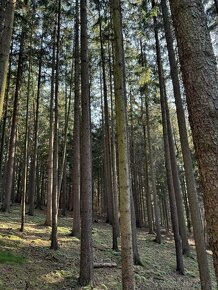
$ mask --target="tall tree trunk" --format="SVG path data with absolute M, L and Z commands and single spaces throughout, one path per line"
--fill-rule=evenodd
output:
M 156 24 L 156 19 L 154 16 L 154 27 L 156 46 L 157 59 L 160 93 L 161 107 L 162 115 L 163 131 L 164 139 L 165 161 L 166 170 L 167 174 L 167 179 L 169 195 L 171 214 L 171 218 L 175 244 L 176 252 L 177 270 L 180 274 L 184 274 L 184 267 L 182 253 L 182 247 L 179 232 L 179 226 L 177 213 L 177 209 L 175 195 L 173 180 L 170 151 L 168 135 L 168 131 L 166 111 L 166 105 L 165 92 L 164 87 L 165 87 L 163 74 L 161 57 L 159 39 L 158 34 L 158 30 Z M 155 5 L 154 0 L 152 0 L 153 8 Z
M 29 190 L 29 215 L 33 216 L 34 215 L 35 205 L 35 196 L 37 184 L 37 174 L 38 154 L 38 138 L 39 118 L 39 109 L 40 97 L 41 83 L 42 63 L 42 52 L 43 46 L 42 48 L 43 43 L 43 39 L 41 39 L 41 45 L 39 57 L 38 78 L 37 90 L 36 103 L 35 115 L 34 134 L 34 143 L 32 165 L 31 170 L 32 170 L 31 174 L 31 178 Z
M 55 60 L 56 46 L 55 48 L 56 40 L 56 23 L 54 26 L 53 37 L 52 66 L 51 85 L 50 102 L 50 106 L 49 111 L 50 109 L 49 122 L 49 132 L 50 130 L 49 137 L 49 142 L 48 163 L 48 176 L 47 197 L 47 203 L 46 216 L 45 225 L 47 226 L 51 226 L 52 214 L 52 201 L 53 181 L 53 165 L 54 167 L 53 161 L 54 135 L 54 124 L 53 126 L 54 116 L 53 112 L 54 108 L 54 92 L 55 72 Z
M 117 243 L 117 239 L 119 236 L 119 220 L 118 216 L 119 210 L 118 189 L 117 170 L 116 147 L 116 144 L 114 120 L 114 110 L 113 93 L 112 68 L 111 49 L 111 45 L 112 44 L 108 43 L 109 64 L 109 68 L 110 88 L 110 93 L 111 113 L 111 162 L 112 178 L 113 208 L 113 228 L 114 232 L 113 237 L 114 238 L 113 243 L 113 249 L 117 251 L 118 244 Z
M 153 156 L 153 151 L 151 143 L 150 128 L 150 121 L 149 114 L 148 101 L 146 101 L 146 106 L 145 104 L 146 110 L 146 118 L 147 132 L 148 148 L 149 152 L 150 168 L 152 184 L 152 188 L 154 204 L 155 225 L 156 238 L 155 241 L 160 244 L 161 242 L 161 238 L 160 221 L 160 217 L 157 192 L 156 186 L 156 182 L 155 167 Z
M 4 175 L 5 185 L 4 194 L 3 211 L 9 212 L 10 210 L 11 192 L 12 188 L 13 174 L 14 164 L 15 154 L 16 138 L 17 118 L 19 101 L 19 97 L 21 82 L 23 70 L 23 59 L 24 41 L 25 35 L 24 28 L 23 28 L 21 36 L 19 54 L 17 73 L 17 77 L 16 81 L 15 92 L 13 107 L 13 113 L 11 127 L 9 142 L 9 147 L 8 158 L 6 166 L 5 177 Z
M 6 128 L 8 120 L 6 119 L 8 119 L 9 95 L 11 79 L 11 73 L 12 61 L 12 57 L 13 43 L 12 43 L 10 56 L 9 61 L 9 66 L 8 75 L 6 92 L 4 108 L 4 112 L 2 121 L 1 134 L 2 132 L 0 143 L 1 144 L 0 147 L 0 199 L 1 203 L 3 199 L 3 189 L 4 191 L 3 184 L 3 166 L 4 152 L 6 133 Z
M 10 49 L 12 35 L 13 29 L 14 17 L 16 2 L 16 0 L 9 0 L 5 6 L 4 17 L 4 27 L 2 27 L 2 31 L 0 41 L 0 120 L 2 116 L 2 115 L 4 100 L 6 86 L 7 80 L 8 64 Z M 3 21 L 3 19 L 0 20 Z
M 80 271 L 80 275 L 79 280 L 81 285 L 84 286 L 88 284 L 92 281 L 93 277 L 93 260 L 92 237 L 92 171 L 91 148 L 91 134 L 90 105 L 89 82 L 88 44 L 87 25 L 87 0 L 81 0 L 80 4 L 81 24 L 81 102 L 82 112 L 81 135 L 81 242 Z
M 79 49 L 79 4 L 78 0 L 76 2 L 76 8 L 75 31 L 75 37 L 74 46 L 75 44 L 74 53 L 75 60 L 74 77 L 74 83 L 75 87 L 74 92 L 75 92 L 74 99 L 74 120 L 73 143 L 73 153 L 72 160 L 73 158 L 72 179 L 72 193 L 74 201 L 73 204 L 73 222 L 72 235 L 79 237 L 81 232 L 80 227 L 80 121 L 81 117 L 80 102 L 80 67 L 79 58 L 80 54 Z
M 206 17 L 202 1 L 196 0 L 190 6 L 187 0 L 178 1 L 170 0 L 173 19 L 177 38 L 181 68 L 183 76 L 184 84 L 187 96 L 187 102 L 191 126 L 196 153 L 200 171 L 204 195 L 205 212 L 210 243 L 213 253 L 214 264 L 217 281 L 218 281 L 218 212 L 217 208 L 218 200 L 218 166 L 217 162 L 218 158 L 218 102 L 218 87 L 216 63 L 211 42 L 209 31 L 207 26 Z M 210 289 L 210 281 L 205 281 L 206 285 L 204 289 Z
M 119 175 L 120 209 L 120 219 L 121 241 L 122 278 L 123 289 L 130 290 L 135 289 L 133 266 L 132 234 L 131 229 L 131 208 L 130 204 L 131 200 L 130 193 L 131 193 L 130 186 L 130 178 L 128 154 L 127 114 L 126 107 L 126 93 L 124 75 L 125 77 L 124 55 L 122 37 L 121 10 L 120 0 L 110 0 L 113 21 L 114 41 L 114 51 L 115 55 L 114 72 L 115 96 L 116 119 L 118 147 Z
M 151 195 L 149 184 L 149 180 L 148 165 L 148 145 L 146 127 L 144 123 L 143 125 L 144 141 L 145 147 L 144 151 L 145 157 L 144 169 L 145 175 L 145 192 L 146 198 L 147 212 L 148 226 L 149 234 L 153 234 L 154 233 L 153 228 L 152 210 Z
M 178 71 L 175 54 L 173 46 L 173 39 L 169 19 L 169 15 L 166 0 L 161 0 L 165 32 L 167 44 L 170 65 L 171 75 L 172 80 L 173 84 L 174 95 L 176 103 L 177 115 L 180 137 L 182 151 L 185 170 L 185 174 L 187 190 L 189 204 L 191 213 L 191 217 L 193 226 L 193 230 L 195 241 L 198 261 L 198 265 L 201 279 L 202 289 L 210 289 L 210 275 L 208 265 L 207 255 L 206 250 L 204 239 L 204 232 L 200 214 L 198 198 L 195 183 L 192 163 L 191 154 L 189 148 L 188 137 L 183 106 L 178 75 Z
M 118 251 L 117 231 L 117 227 L 115 219 L 115 204 L 113 188 L 112 183 L 112 172 L 111 145 L 110 131 L 109 120 L 108 97 L 107 85 L 106 78 L 105 55 L 105 50 L 103 45 L 102 24 L 100 8 L 100 6 L 98 2 L 99 20 L 100 41 L 101 53 L 101 60 L 102 70 L 103 86 L 104 108 L 104 119 L 105 125 L 104 123 L 105 143 L 105 162 L 106 176 L 106 180 L 105 178 L 106 183 L 107 191 L 106 189 L 108 200 L 108 205 L 110 212 L 111 220 L 108 221 L 112 223 L 112 227 L 113 243 L 112 248 L 117 251 Z
M 26 110 L 25 129 L 24 148 L 24 155 L 23 153 L 24 159 L 23 169 L 22 184 L 22 188 L 21 207 L 21 226 L 20 231 L 24 233 L 25 221 L 26 201 L 27 185 L 28 165 L 28 154 L 29 136 L 28 132 L 29 130 L 28 126 L 29 116 L 29 109 L 30 89 L 31 82 L 32 62 L 32 33 L 31 31 L 30 47 L 28 71 L 28 78 L 27 91 L 26 106 Z
M 182 245 L 183 253 L 184 255 L 189 256 L 190 254 L 190 250 L 188 241 L 186 223 L 185 224 L 184 210 L 182 196 L 179 176 L 175 150 L 170 119 L 168 105 L 166 93 L 166 89 L 164 94 L 165 100 L 166 115 L 167 121 L 168 136 L 170 152 L 171 160 L 171 166 L 172 170 L 174 187 L 176 200 L 179 226 L 179 230 L 182 241 Z
M 55 87 L 54 110 L 54 129 L 53 160 L 53 177 L 52 200 L 52 220 L 51 243 L 51 249 L 57 250 L 58 248 L 57 232 L 58 212 L 58 194 L 59 184 L 58 163 L 58 150 L 59 140 L 58 135 L 59 131 L 58 124 L 58 114 L 59 110 L 58 106 L 59 104 L 58 100 L 59 92 L 59 64 L 60 42 L 60 30 L 61 22 L 60 24 L 61 18 L 61 0 L 57 0 L 57 35 L 56 56 L 56 60 L 55 69 L 56 67 L 55 76 Z

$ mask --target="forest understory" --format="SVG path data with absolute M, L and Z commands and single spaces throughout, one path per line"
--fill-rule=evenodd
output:
M 111 234 L 111 226 L 100 220 L 93 225 L 93 235 L 94 263 L 98 265 L 104 263 L 118 266 L 110 268 L 107 267 L 94 269 L 94 285 L 81 288 L 78 284 L 80 243 L 79 239 L 70 236 L 72 225 L 71 213 L 69 212 L 67 217 L 60 217 L 59 222 L 58 235 L 60 248 L 56 251 L 50 250 L 50 236 L 51 228 L 43 226 L 44 220 L 44 211 L 36 211 L 36 216 L 26 216 L 26 225 L 24 234 L 20 232 L 20 214 L 19 207 L 15 206 L 10 214 L 0 213 L 0 221 L 1 225 L 0 234 L 0 289 L 8 290 L 23 289 L 33 290 L 56 289 L 106 289 L 115 290 L 121 289 L 121 262 L 120 253 L 114 252 L 111 248 L 112 241 Z M 192 256 L 184 258 L 186 273 L 183 277 L 175 272 L 175 254 L 173 237 L 170 235 L 163 235 L 163 242 L 159 245 L 154 242 L 154 235 L 149 235 L 145 228 L 138 230 L 138 240 L 139 250 L 143 266 L 134 266 L 136 285 L 136 289 L 145 289 L 154 290 L 163 289 L 167 290 L 174 289 L 189 290 L 196 289 L 200 289 L 200 283 L 195 250 L 193 240 L 189 238 Z M 211 251 L 208 252 L 210 267 L 212 273 L 212 260 Z M 214 274 L 212 277 L 214 290 L 216 289 Z

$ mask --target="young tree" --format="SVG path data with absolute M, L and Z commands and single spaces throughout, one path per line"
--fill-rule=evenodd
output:
M 207 26 L 206 17 L 202 1 L 198 0 L 191 1 L 183 0 L 180 1 L 170 0 L 173 19 L 178 45 L 181 67 L 185 89 L 187 97 L 187 102 L 190 119 L 190 121 L 197 158 L 200 171 L 204 195 L 205 212 L 210 243 L 213 253 L 214 266 L 216 275 L 218 282 L 218 210 L 217 206 L 218 202 L 218 197 L 217 193 L 218 189 L 218 133 L 218 87 L 216 63 L 211 42 L 209 31 Z

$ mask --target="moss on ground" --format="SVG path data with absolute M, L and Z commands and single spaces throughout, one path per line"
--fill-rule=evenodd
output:
M 0 221 L 1 225 L 0 234 L 0 289 L 14 290 L 15 289 L 44 290 L 85 289 L 91 289 L 100 290 L 104 289 L 115 290 L 121 290 L 121 259 L 120 252 L 116 253 L 111 248 L 112 244 L 111 229 L 110 225 L 100 222 L 94 224 L 93 233 L 94 262 L 116 262 L 119 267 L 113 268 L 94 269 L 94 281 L 93 286 L 80 288 L 78 285 L 79 267 L 79 255 L 80 242 L 78 239 L 69 235 L 72 227 L 72 219 L 70 215 L 66 218 L 59 218 L 59 228 L 58 232 L 59 250 L 57 251 L 50 250 L 50 234 L 51 228 L 43 226 L 45 218 L 43 211 L 36 211 L 36 216 L 32 217 L 26 215 L 25 233 L 20 232 L 20 215 L 18 207 L 13 207 L 12 214 L 6 214 L 0 213 Z M 184 257 L 186 272 L 185 276 L 178 275 L 175 270 L 175 253 L 173 240 L 171 236 L 164 236 L 162 245 L 158 245 L 153 242 L 154 236 L 147 234 L 145 230 L 138 230 L 138 245 L 141 258 L 144 266 L 135 266 L 135 273 L 136 289 L 149 290 L 189 290 L 200 289 L 200 284 L 195 250 L 192 248 L 192 258 Z M 212 257 L 209 253 L 209 262 L 212 270 Z M 213 275 L 213 290 L 216 289 L 214 274 Z
M 26 259 L 22 256 L 11 252 L 5 251 L 0 251 L 0 264 L 18 264 L 20 265 L 24 263 Z

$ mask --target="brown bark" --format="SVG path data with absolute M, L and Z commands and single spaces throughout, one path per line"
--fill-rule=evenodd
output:
M 110 1 L 113 20 L 114 44 L 114 56 L 115 54 L 114 68 L 115 101 L 118 148 L 118 168 L 120 200 L 120 219 L 121 241 L 121 250 L 122 272 L 122 286 L 124 290 L 130 290 L 135 289 L 133 266 L 132 236 L 131 225 L 131 210 L 130 203 L 131 193 L 130 186 L 129 157 L 127 127 L 126 93 L 125 82 L 125 76 L 124 53 L 123 48 L 122 25 L 121 8 L 119 0 L 112 0 Z
M 166 102 L 164 86 L 165 88 L 164 79 L 162 68 L 162 62 L 161 57 L 159 40 L 158 31 L 156 24 L 156 19 L 154 16 L 154 27 L 156 46 L 157 62 L 158 68 L 159 84 L 160 90 L 161 110 L 162 114 L 163 132 L 164 140 L 165 160 L 166 172 L 167 176 L 167 180 L 169 195 L 171 214 L 171 218 L 174 237 L 176 252 L 177 270 L 180 274 L 184 274 L 184 267 L 182 253 L 182 247 L 179 232 L 179 226 L 177 213 L 177 209 L 175 195 L 172 172 L 171 161 L 170 149 L 169 145 L 167 120 L 166 109 Z M 153 8 L 155 5 L 155 1 L 153 0 L 152 1 Z
M 148 101 L 146 101 L 146 117 L 147 133 L 148 147 L 150 166 L 151 178 L 152 184 L 152 188 L 154 204 L 155 225 L 155 230 L 156 236 L 155 241 L 160 244 L 161 243 L 161 239 L 160 220 L 160 216 L 157 192 L 156 183 L 155 166 L 155 162 L 153 156 L 153 151 L 151 143 L 150 124 L 150 118 L 149 114 Z
M 36 102 L 35 116 L 34 133 L 34 145 L 33 152 L 32 165 L 31 170 L 32 170 L 31 174 L 31 178 L 29 188 L 29 215 L 33 216 L 34 215 L 35 205 L 35 193 L 38 192 L 36 186 L 37 188 L 37 175 L 38 155 L 38 139 L 39 119 L 39 109 L 40 97 L 41 83 L 42 63 L 42 49 L 43 39 L 41 39 L 41 45 L 39 58 L 38 77 L 37 91 Z
M 57 34 L 56 55 L 55 74 L 55 78 L 54 111 L 54 132 L 53 155 L 53 177 L 52 200 L 52 220 L 51 243 L 51 249 L 56 250 L 58 249 L 57 229 L 58 217 L 58 193 L 59 187 L 58 180 L 59 182 L 58 167 L 58 156 L 59 140 L 58 136 L 59 130 L 58 118 L 59 108 L 58 95 L 59 97 L 59 71 L 60 67 L 59 62 L 60 47 L 60 43 L 61 11 L 61 0 L 57 0 Z
M 201 0 L 190 1 L 183 0 L 179 1 L 171 0 L 170 2 L 178 45 L 181 67 L 185 89 L 187 97 L 187 102 L 192 132 L 201 178 L 204 195 L 205 210 L 207 225 L 211 248 L 213 252 L 214 265 L 216 276 L 218 281 L 218 212 L 217 203 L 218 205 L 218 162 L 218 133 L 218 88 L 216 64 L 203 5 Z M 206 282 L 205 287 L 209 287 L 209 282 Z
M 2 116 L 2 115 L 4 100 L 6 85 L 7 80 L 8 64 L 9 56 L 11 41 L 12 33 L 13 29 L 14 17 L 16 2 L 16 0 L 9 0 L 6 5 L 5 3 L 4 11 L 5 12 L 1 11 L 4 18 L 0 21 L 4 24 L 1 28 L 2 32 L 0 32 L 0 120 Z
M 74 121 L 73 144 L 73 162 L 72 175 L 73 173 L 72 193 L 74 201 L 73 206 L 73 223 L 72 234 L 76 236 L 80 236 L 80 120 L 81 116 L 80 109 L 80 88 L 79 90 L 80 82 L 80 69 L 79 58 L 80 54 L 79 49 L 79 5 L 78 0 L 76 2 L 76 8 L 75 31 L 75 62 L 74 81 L 75 85 L 74 108 Z
M 92 237 L 92 172 L 91 143 L 90 112 L 90 106 L 89 83 L 89 74 L 88 51 L 87 19 L 87 0 L 81 0 L 80 5 L 81 27 L 81 105 L 82 109 L 81 132 L 81 239 L 80 272 L 79 282 L 83 286 L 90 284 L 93 278 L 93 260 Z
M 49 138 L 49 142 L 48 163 L 48 175 L 47 196 L 47 201 L 46 216 L 45 225 L 47 226 L 51 226 L 52 214 L 52 200 L 53 180 L 53 156 L 54 136 L 54 130 L 53 126 L 54 116 L 53 112 L 54 100 L 54 91 L 55 71 L 55 56 L 56 50 L 55 46 L 56 42 L 56 24 L 54 25 L 53 38 L 52 59 L 52 65 L 51 86 L 50 98 L 49 119 L 49 131 L 50 129 Z
M 187 230 L 186 226 L 185 221 L 184 213 L 182 196 L 180 184 L 178 169 L 175 150 L 173 137 L 172 132 L 171 123 L 169 113 L 168 104 L 166 94 L 166 89 L 165 91 L 165 104 L 166 112 L 167 124 L 168 136 L 170 152 L 171 160 L 171 165 L 172 169 L 173 179 L 175 194 L 176 199 L 177 211 L 179 226 L 179 232 L 182 240 L 182 244 L 183 254 L 187 256 L 191 255 L 190 254 L 190 250 L 188 241 Z
M 29 136 L 28 128 L 29 114 L 29 109 L 30 89 L 31 74 L 32 68 L 32 35 L 31 33 L 30 46 L 29 60 L 28 71 L 28 77 L 27 92 L 26 107 L 26 111 L 25 130 L 24 149 L 24 155 L 23 153 L 24 158 L 23 171 L 22 184 L 22 188 L 21 207 L 21 227 L 19 231 L 24 232 L 25 223 L 26 205 L 27 182 L 28 168 L 28 156 Z
M 13 113 L 12 118 L 10 135 L 9 144 L 8 160 L 7 161 L 5 174 L 4 178 L 5 182 L 4 197 L 3 207 L 3 211 L 9 212 L 10 210 L 11 192 L 12 188 L 13 174 L 14 165 L 15 153 L 16 140 L 17 118 L 19 102 L 19 96 L 22 77 L 23 71 L 23 59 L 24 41 L 25 35 L 24 28 L 22 31 L 20 45 L 18 64 L 17 72 L 17 76 L 15 89 L 15 93 L 13 107 Z
M 169 15 L 166 0 L 161 1 L 162 6 L 163 18 L 168 51 L 172 82 L 173 80 L 173 85 L 174 95 L 176 103 L 177 115 L 180 137 L 182 151 L 185 170 L 185 174 L 187 190 L 189 204 L 191 213 L 191 217 L 193 226 L 193 230 L 196 246 L 197 255 L 198 259 L 198 265 L 201 279 L 202 283 L 202 289 L 206 289 L 210 289 L 210 276 L 208 266 L 207 256 L 205 244 L 204 239 L 204 234 L 203 227 L 200 214 L 197 192 L 195 184 L 192 161 L 189 146 L 184 111 L 183 106 L 178 75 L 178 71 L 175 54 L 173 46 L 173 39 L 169 19 Z M 188 205 L 186 205 L 187 212 L 188 214 Z M 206 287 L 204 285 L 208 285 L 208 288 Z

